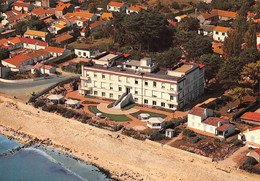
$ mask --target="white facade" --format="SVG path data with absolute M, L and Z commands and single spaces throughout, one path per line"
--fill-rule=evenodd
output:
M 79 57 L 86 58 L 90 58 L 94 56 L 99 53 L 99 50 L 89 50 L 79 49 L 75 49 L 75 54 Z
M 247 130 L 242 133 L 241 132 L 238 136 L 238 139 L 245 141 L 246 141 L 246 142 L 249 146 L 250 147 L 256 148 L 260 148 L 260 126 L 250 129 Z
M 222 42 L 224 41 L 227 36 L 228 38 L 228 33 L 230 29 L 225 27 L 221 27 L 217 26 L 213 31 L 213 40 L 216 41 L 222 41 Z
M 148 58 L 146 57 L 140 60 L 141 61 L 133 60 L 129 60 L 123 63 L 123 68 L 127 69 L 131 69 L 135 71 L 146 72 L 152 72 L 157 68 L 157 64 L 153 63 L 152 62 L 151 58 Z
M 260 32 L 257 36 L 257 45 L 260 45 Z
M 127 8 L 130 6 L 124 3 L 123 5 L 119 7 L 120 6 L 107 5 L 107 10 L 110 12 L 125 12 L 126 11 L 126 7 Z
M 125 69 L 123 72 L 120 67 L 109 67 L 101 65 L 95 65 L 91 67 L 86 67 L 82 66 L 81 86 L 79 93 L 83 95 L 87 94 L 117 100 L 123 93 L 131 93 L 135 102 L 141 104 L 145 104 L 151 106 L 157 106 L 170 109 L 174 109 L 180 108 L 194 100 L 200 95 L 204 93 L 204 68 L 199 67 L 197 64 L 191 66 L 189 70 L 184 72 L 181 76 L 174 75 L 174 76 L 167 74 L 167 72 L 149 73 L 140 74 L 132 70 Z M 177 67 L 176 71 L 180 71 Z M 182 75 L 186 72 L 185 76 Z
M 163 118 L 157 117 L 152 117 L 148 119 L 147 122 L 147 127 L 151 128 L 152 129 L 162 129 L 162 128 L 165 124 L 165 120 Z

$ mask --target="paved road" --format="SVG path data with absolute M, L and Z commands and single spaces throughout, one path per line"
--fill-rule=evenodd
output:
M 10 96 L 15 96 L 19 99 L 26 101 L 30 98 L 30 94 L 33 90 L 36 93 L 54 84 L 70 78 L 74 76 L 64 76 L 62 77 L 58 77 L 50 79 L 42 80 L 37 81 L 33 82 L 22 83 L 12 84 L 0 82 L 0 93 L 3 93 Z

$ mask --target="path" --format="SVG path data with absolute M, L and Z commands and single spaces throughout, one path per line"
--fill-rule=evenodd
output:
M 123 110 L 111 108 L 108 108 L 108 105 L 110 104 L 105 103 L 101 103 L 97 105 L 97 109 L 102 112 L 104 113 L 116 115 L 125 115 L 134 113 L 140 111 L 137 109 L 132 108 L 128 110 Z
M 250 150 L 248 149 L 248 145 L 246 145 L 240 148 L 235 152 L 227 158 L 221 161 L 218 162 L 221 163 L 221 164 L 233 167 L 237 167 L 238 166 L 236 162 L 233 160 L 239 160 L 239 157 L 243 156 L 249 152 Z
M 111 102 L 112 101 L 108 101 L 96 98 L 92 98 L 84 97 L 83 95 L 79 95 L 78 92 L 79 91 L 72 91 L 74 92 L 70 92 L 66 94 L 66 97 L 74 98 L 75 99 L 79 99 L 81 104 L 82 102 L 87 101 L 99 103 L 105 103 L 110 104 Z
M 129 114 L 125 116 L 130 117 L 128 118 L 132 119 L 132 121 L 130 121 L 128 125 L 124 126 L 127 128 L 125 129 L 129 129 L 131 128 L 136 130 L 141 131 L 147 128 L 147 123 L 145 122 L 143 122 L 139 120 L 135 117 Z

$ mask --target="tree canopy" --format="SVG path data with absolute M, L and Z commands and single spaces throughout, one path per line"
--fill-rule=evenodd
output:
M 9 58 L 9 54 L 10 52 L 6 49 L 4 49 L 0 48 L 0 60 L 4 59 Z

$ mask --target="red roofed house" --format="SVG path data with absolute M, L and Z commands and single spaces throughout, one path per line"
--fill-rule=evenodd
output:
M 7 67 L 10 67 L 12 71 L 19 71 L 19 68 L 23 67 L 21 66 L 31 65 L 33 62 L 33 60 L 28 56 L 21 54 L 16 56 L 15 57 L 2 60 L 2 64 Z
M 216 26 L 213 30 L 213 40 L 218 41 L 222 41 L 222 42 L 224 41 L 227 36 L 228 38 L 228 33 L 231 29 L 231 28 L 219 26 Z
M 107 10 L 110 12 L 124 12 L 127 10 L 125 9 L 129 7 L 129 6 L 128 4 L 116 2 L 115 1 L 111 1 L 107 6 Z
M 89 23 L 89 27 L 91 31 L 92 34 L 95 30 L 96 30 L 106 25 L 107 25 L 108 21 L 107 23 L 107 20 L 98 20 L 100 21 L 96 21 L 90 24 Z
M 14 2 L 12 5 L 14 10 L 21 11 L 23 10 L 25 12 L 29 12 L 33 10 L 34 6 L 33 4 L 21 2 L 22 1 L 16 1 L 18 2 Z
M 49 45 L 45 42 L 40 42 L 36 44 L 36 50 L 43 49 L 44 49 Z
M 49 46 L 44 49 L 52 54 L 51 55 L 55 57 L 64 56 L 70 53 L 71 51 L 70 50 L 56 47 Z
M 249 129 L 248 129 L 244 131 L 238 135 L 238 139 L 242 140 L 246 142 L 247 145 L 248 143 L 248 147 L 259 148 L 260 148 L 260 126 L 256 127 L 253 128 Z
M 42 61 L 41 63 L 38 63 L 34 65 L 31 69 L 31 73 L 34 74 L 36 69 L 38 70 L 43 74 L 54 74 L 56 71 L 56 67 L 54 67 L 50 65 L 43 65 Z
M 224 118 L 211 117 L 209 117 L 213 115 L 213 111 L 209 109 L 205 108 L 206 109 L 199 107 L 195 107 L 189 112 L 188 117 L 188 127 L 189 127 L 195 130 L 196 131 L 197 129 L 199 133 L 201 131 L 209 133 L 207 134 L 213 136 L 215 136 L 214 135 L 225 138 L 231 135 L 235 132 L 235 126 L 231 124 L 229 124 L 229 120 L 223 119 Z
M 243 121 L 250 124 L 260 125 L 260 113 L 254 112 L 248 112 L 244 113 L 240 118 L 242 122 Z
M 22 43 L 24 48 L 30 49 L 34 49 L 35 50 L 36 49 L 36 45 L 39 41 L 40 43 L 40 40 L 28 38 L 21 37 L 20 39 Z
M 148 9 L 148 7 L 143 5 L 136 5 L 134 6 L 128 7 L 126 10 L 126 14 L 128 14 L 128 15 L 132 13 L 138 13 L 141 9 L 146 10 Z

